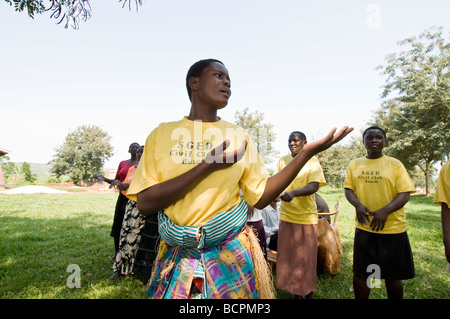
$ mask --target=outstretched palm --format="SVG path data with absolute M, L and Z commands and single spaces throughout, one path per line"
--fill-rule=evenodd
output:
M 347 126 L 345 126 L 340 131 L 335 134 L 337 129 L 335 128 L 326 136 L 323 138 L 314 142 L 306 144 L 303 148 L 301 152 L 309 153 L 314 155 L 327 149 L 341 140 L 350 133 L 354 129 Z

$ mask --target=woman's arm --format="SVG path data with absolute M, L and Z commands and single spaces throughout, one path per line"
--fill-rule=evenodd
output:
M 233 152 L 227 153 L 223 151 L 229 146 L 229 140 L 226 140 L 222 145 L 211 151 L 201 163 L 185 173 L 181 175 L 148 188 L 137 194 L 138 210 L 142 215 L 147 216 L 155 213 L 169 206 L 185 196 L 188 192 L 210 174 L 215 171 L 229 167 L 241 159 L 245 152 L 248 142 L 244 141 L 241 147 Z
M 172 179 L 154 185 L 144 190 L 137 194 L 138 209 L 142 215 L 147 216 L 155 213 L 171 205 L 183 197 L 194 187 L 210 174 L 215 171 L 229 167 L 240 160 L 245 153 L 248 141 L 244 141 L 241 147 L 233 152 L 224 152 L 229 145 L 229 140 L 226 140 L 223 144 L 211 151 L 201 163 L 185 173 Z M 259 201 L 256 208 L 262 209 L 271 203 L 292 181 L 307 161 L 313 156 L 319 152 L 328 148 L 339 141 L 354 129 L 345 127 L 335 135 L 336 129 L 334 129 L 324 138 L 313 143 L 307 144 L 299 154 L 281 171 L 277 174 L 269 178 L 263 195 L 264 199 Z
M 128 189 L 130 185 L 130 183 L 119 183 L 118 182 L 117 187 L 120 191 L 124 191 Z
M 445 251 L 446 258 L 449 264 L 450 262 L 450 209 L 447 204 L 448 203 L 442 202 L 441 205 L 441 220 L 443 235 L 443 240 Z
M 410 196 L 410 192 L 404 192 L 396 195 L 392 201 L 388 204 L 380 209 L 372 212 L 373 217 L 374 216 L 370 225 L 373 231 L 378 231 L 383 229 L 386 221 L 389 214 L 396 211 L 404 206 L 409 200 Z
M 289 202 L 295 197 L 302 196 L 307 196 L 313 194 L 317 192 L 319 188 L 319 183 L 317 182 L 312 182 L 301 188 L 291 191 L 285 192 L 280 195 L 280 199 L 284 201 Z
M 262 198 L 253 206 L 259 209 L 262 209 L 268 205 L 287 188 L 297 175 L 301 169 L 308 161 L 312 157 L 318 153 L 327 149 L 341 140 L 354 129 L 346 126 L 337 133 L 335 135 L 336 129 L 334 129 L 325 137 L 315 142 L 306 144 L 302 150 L 279 172 L 268 179 Z
M 357 199 L 356 195 L 353 190 L 346 188 L 345 189 L 345 194 L 346 198 L 351 205 L 355 207 L 356 215 L 358 222 L 364 225 L 369 222 L 369 217 L 371 214 L 370 210 L 365 206 L 361 204 L 359 200 Z
M 111 188 L 119 184 L 121 182 L 117 179 L 109 179 L 100 174 L 97 174 L 96 176 L 99 180 L 100 181 L 104 181 L 111 185 L 108 187 Z

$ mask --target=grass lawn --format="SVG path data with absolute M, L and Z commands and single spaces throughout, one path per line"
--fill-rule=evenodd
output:
M 145 283 L 137 279 L 128 277 L 113 281 L 108 278 L 112 273 L 112 263 L 108 260 L 113 252 L 113 241 L 110 233 L 117 194 L 111 193 L 91 193 L 80 192 L 72 194 L 34 194 L 0 195 L 0 298 L 7 299 L 19 298 L 24 299 L 75 299 L 79 298 L 88 299 L 147 299 Z M 440 208 L 432 203 L 432 198 L 424 195 L 414 195 L 406 207 L 409 224 L 408 232 L 413 250 L 417 278 L 405 281 L 404 297 L 408 299 L 450 299 L 450 275 L 445 272 L 446 262 L 444 256 L 440 219 Z M 352 299 L 352 254 L 354 227 L 354 211 L 345 199 L 343 190 L 326 187 L 319 192 L 327 201 L 331 208 L 339 199 L 341 203 L 338 225 L 344 252 L 341 256 L 341 273 L 336 276 L 320 275 L 318 279 L 318 290 L 315 296 L 319 299 Z M 81 272 L 80 288 L 68 288 L 67 280 L 73 273 L 67 271 L 68 265 L 78 265 Z M 371 298 L 376 299 L 386 298 L 384 285 L 379 289 L 372 289 Z M 278 298 L 292 298 L 290 294 L 279 291 Z

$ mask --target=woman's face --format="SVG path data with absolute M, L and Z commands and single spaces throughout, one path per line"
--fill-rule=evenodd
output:
M 134 143 L 130 145 L 129 149 L 129 153 L 133 155 L 135 155 L 137 152 L 140 146 L 137 144 Z
M 136 156 L 138 161 L 140 161 L 141 158 L 143 153 L 144 148 L 141 146 L 137 151 Z
M 306 142 L 300 135 L 296 134 L 292 134 L 289 136 L 288 145 L 288 146 L 293 156 L 299 153 L 303 148 L 306 143 Z
M 196 92 L 200 101 L 215 107 L 216 109 L 220 109 L 226 106 L 231 95 L 231 84 L 228 71 L 222 63 L 213 62 L 203 70 L 202 74 L 196 79 L 192 91 Z
M 369 129 L 364 136 L 363 142 L 368 154 L 380 154 L 385 146 L 386 140 L 385 136 L 384 136 L 383 132 L 378 129 Z

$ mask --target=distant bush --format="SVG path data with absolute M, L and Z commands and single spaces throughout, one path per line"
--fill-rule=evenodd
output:
M 32 173 L 31 168 L 29 163 L 25 162 L 24 162 L 21 167 L 20 171 L 23 176 L 24 176 L 24 180 L 27 182 L 34 183 L 37 181 L 37 175 Z
M 49 184 L 56 183 L 60 183 L 62 182 L 60 177 L 50 176 L 49 178 L 48 176 L 47 183 Z
M 32 173 L 30 164 L 24 161 L 19 169 L 14 162 L 9 162 L 9 157 L 4 155 L 1 159 L 2 170 L 4 175 L 6 185 L 7 184 L 30 184 L 36 183 L 37 179 L 37 175 Z

